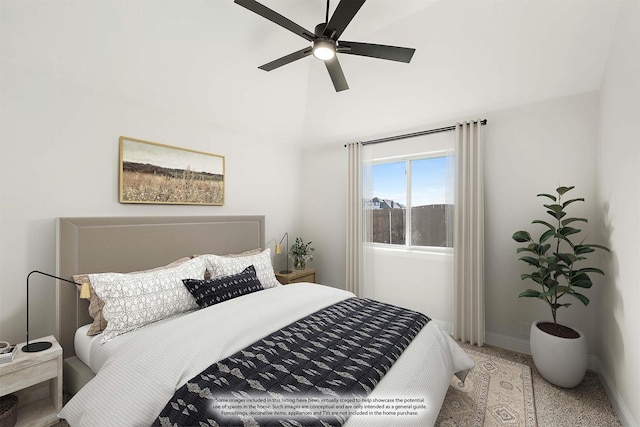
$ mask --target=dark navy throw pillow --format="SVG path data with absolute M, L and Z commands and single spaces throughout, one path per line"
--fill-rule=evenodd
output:
M 183 283 L 196 300 L 197 304 L 202 308 L 208 307 L 234 298 L 264 289 L 256 275 L 255 267 L 252 265 L 243 270 L 242 272 L 237 274 L 204 280 L 190 279 L 183 279 Z

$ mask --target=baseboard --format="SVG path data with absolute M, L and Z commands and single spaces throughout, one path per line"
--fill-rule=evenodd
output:
M 497 333 L 486 331 L 485 334 L 485 340 L 486 344 L 493 346 L 498 347 L 517 352 L 531 355 L 529 340 L 509 336 Z
M 529 340 L 520 338 L 513 337 L 497 333 L 486 331 L 485 334 L 485 340 L 486 344 L 529 355 L 531 354 Z M 588 355 L 588 363 L 587 368 L 598 373 L 600 366 L 599 359 L 593 355 Z
M 598 359 L 598 375 L 604 388 L 608 398 L 621 422 L 624 427 L 637 427 L 638 423 L 634 420 L 625 403 L 621 396 L 618 393 L 614 383 L 606 370 Z

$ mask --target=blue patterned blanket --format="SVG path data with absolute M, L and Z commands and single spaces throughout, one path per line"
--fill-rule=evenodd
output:
M 305 401 L 332 398 L 366 398 L 417 334 L 431 320 L 423 314 L 368 299 L 349 298 L 314 313 L 273 333 L 231 356 L 213 364 L 177 390 L 160 414 L 154 425 L 169 426 L 324 426 L 342 426 L 349 415 L 344 412 L 308 411 L 308 405 L 299 413 L 280 409 L 283 402 Z

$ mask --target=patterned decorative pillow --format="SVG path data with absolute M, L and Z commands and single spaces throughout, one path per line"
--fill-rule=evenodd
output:
M 229 300 L 240 296 L 259 291 L 264 289 L 257 277 L 255 267 L 252 265 L 244 269 L 241 273 L 208 280 L 184 279 L 183 283 L 196 300 L 197 304 L 203 308 Z
M 242 257 L 250 255 L 254 255 L 258 254 L 262 252 L 262 248 L 257 248 L 255 249 L 250 250 L 237 254 L 229 254 L 223 255 L 223 257 L 236 258 Z M 204 278 L 206 279 L 210 279 L 212 275 L 210 271 L 206 269 Z
M 262 252 L 262 248 L 254 248 L 256 249 L 249 250 L 241 253 L 235 254 L 228 254 L 224 255 L 224 257 L 233 258 L 246 257 L 244 256 L 255 255 L 259 254 Z
M 78 275 L 73 275 L 73 280 L 77 283 L 78 293 L 81 289 L 82 283 L 89 283 L 90 293 L 88 312 L 90 316 L 94 319 L 92 324 L 87 332 L 88 336 L 96 335 L 102 332 L 107 326 L 107 322 L 102 314 L 102 311 L 104 307 L 104 302 L 94 291 L 88 274 L 80 274 Z M 153 269 L 126 273 L 127 274 L 137 274 L 155 271 L 173 267 L 184 263 L 194 257 L 183 257 L 165 266 L 159 267 Z
M 219 277 L 233 275 L 241 272 L 247 267 L 251 265 L 255 267 L 257 277 L 264 289 L 275 287 L 281 285 L 277 280 L 271 262 L 271 252 L 269 247 L 258 254 L 239 257 L 225 257 L 214 255 L 203 255 L 200 257 L 206 259 L 207 269 L 211 274 L 212 279 Z
M 103 315 L 107 322 L 107 327 L 102 333 L 101 343 L 103 343 L 114 337 L 168 317 L 197 308 L 197 304 L 194 298 L 183 285 L 182 280 L 191 278 L 198 279 L 203 278 L 206 267 L 204 260 L 198 257 L 174 267 L 155 271 L 136 274 L 106 273 L 89 275 L 94 291 L 104 302 Z

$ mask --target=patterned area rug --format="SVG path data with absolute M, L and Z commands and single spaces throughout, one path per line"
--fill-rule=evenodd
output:
M 470 350 L 465 350 L 475 363 L 474 369 L 468 374 L 465 382 L 462 386 L 457 378 L 453 378 L 436 423 L 440 427 L 453 427 L 516 426 L 533 427 L 537 426 L 533 393 L 531 370 L 528 366 Z

